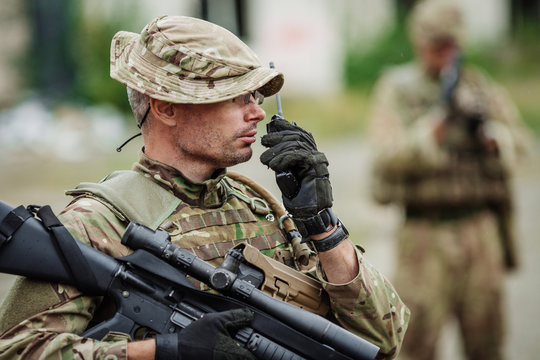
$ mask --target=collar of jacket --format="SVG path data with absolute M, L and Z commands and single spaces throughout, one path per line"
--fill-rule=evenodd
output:
M 171 166 L 151 158 L 141 151 L 138 162 L 134 164 L 133 170 L 139 171 L 149 176 L 156 182 L 173 192 L 173 194 L 189 205 L 204 208 L 214 208 L 222 206 L 226 200 L 227 194 L 220 181 L 226 176 L 226 169 L 218 169 L 211 178 L 201 183 L 192 182 L 183 175 L 181 171 Z

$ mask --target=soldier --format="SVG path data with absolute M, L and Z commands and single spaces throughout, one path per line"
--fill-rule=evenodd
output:
M 298 194 L 283 200 L 300 231 L 310 239 L 312 265 L 301 264 L 291 253 L 291 246 L 279 223 L 278 212 L 268 206 L 269 198 L 262 198 L 265 191 L 245 178 L 233 176 L 226 168 L 250 159 L 257 132 L 256 125 L 266 117 L 260 105 L 265 97 L 275 94 L 283 85 L 283 75 L 272 69 L 263 67 L 251 49 L 228 31 L 209 22 L 183 16 L 162 16 L 149 23 L 140 34 L 120 32 L 113 37 L 111 49 L 111 77 L 126 85 L 130 103 L 144 139 L 144 146 L 132 171 L 115 172 L 98 184 L 84 183 L 68 193 L 75 197 L 59 217 L 74 237 L 111 256 L 123 256 L 132 252 L 120 242 L 130 219 L 155 224 L 170 233 L 171 241 L 215 265 L 220 263 L 228 249 L 240 241 L 245 241 L 299 270 L 312 273 L 320 282 L 331 300 L 327 317 L 381 347 L 379 358 L 392 358 L 397 355 L 408 323 L 408 310 L 385 278 L 367 262 L 361 249 L 353 245 L 344 226 L 332 212 L 332 194 L 325 155 L 318 152 L 312 135 L 284 120 L 275 120 L 274 129 L 261 139 L 267 148 L 260 160 L 277 172 L 293 171 L 299 184 Z M 22 278 L 16 282 L 1 309 L 0 324 L 0 359 L 167 359 L 171 357 L 185 359 L 250 359 L 254 356 L 237 345 L 231 337 L 238 328 L 250 324 L 251 314 L 242 310 L 212 314 L 186 327 L 180 335 L 158 335 L 152 339 L 138 340 L 121 333 L 112 333 L 99 341 L 78 336 L 90 325 L 106 316 L 107 299 L 86 296 L 74 287 L 40 282 Z
M 420 360 L 434 358 L 441 329 L 451 315 L 459 322 L 467 359 L 500 359 L 503 339 L 503 274 L 517 265 L 512 228 L 512 195 L 510 191 L 511 166 L 523 151 L 526 136 L 517 111 L 504 90 L 478 69 L 461 65 L 464 26 L 461 12 L 454 3 L 440 1 L 421 1 L 413 9 L 409 19 L 409 35 L 417 55 L 415 61 L 388 69 L 376 84 L 370 121 L 371 137 L 375 151 L 372 187 L 374 198 L 381 204 L 397 203 L 404 211 L 404 220 L 398 232 L 396 288 L 411 311 L 411 320 L 400 358 Z

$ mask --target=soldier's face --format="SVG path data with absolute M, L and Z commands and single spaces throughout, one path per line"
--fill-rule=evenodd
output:
M 417 53 L 422 64 L 425 69 L 431 76 L 436 77 L 440 75 L 442 69 L 451 62 L 455 53 L 458 49 L 456 42 L 452 39 L 442 39 L 431 42 L 417 45 Z
M 243 99 L 238 98 L 218 103 L 212 104 L 184 105 L 181 117 L 175 131 L 177 147 L 182 156 L 206 166 L 210 166 L 216 169 L 235 165 L 249 160 L 252 155 L 251 145 L 256 141 L 257 123 L 263 120 L 266 114 L 252 96 L 250 102 L 246 105 Z

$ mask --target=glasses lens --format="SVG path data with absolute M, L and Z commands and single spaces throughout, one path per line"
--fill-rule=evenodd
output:
M 255 100 L 255 102 L 259 105 L 263 104 L 264 100 L 264 95 L 259 92 L 260 91 L 255 91 L 253 94 L 253 96 Z
M 246 105 L 251 103 L 251 98 L 253 95 L 254 101 L 254 103 L 260 105 L 263 103 L 264 99 L 264 95 L 257 91 L 254 91 L 254 92 L 239 96 L 238 97 L 233 99 L 233 102 L 236 102 L 236 100 L 240 101 L 240 99 L 243 99 L 244 104 Z

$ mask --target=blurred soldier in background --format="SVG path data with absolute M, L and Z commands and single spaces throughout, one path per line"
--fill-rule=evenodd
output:
M 370 123 L 375 150 L 373 188 L 374 198 L 381 204 L 398 203 L 403 209 L 405 218 L 398 234 L 398 253 L 396 287 L 405 302 L 411 308 L 411 320 L 402 351 L 402 359 L 434 359 L 440 331 L 451 315 L 457 319 L 468 359 L 500 359 L 503 340 L 503 273 L 517 266 L 512 224 L 511 164 L 524 152 L 527 134 L 521 124 L 518 112 L 504 90 L 478 69 L 462 66 L 460 53 L 463 43 L 464 26 L 461 11 L 451 3 L 437 0 L 420 2 L 412 11 L 409 21 L 409 35 L 417 56 L 416 61 L 389 69 L 376 84 Z

